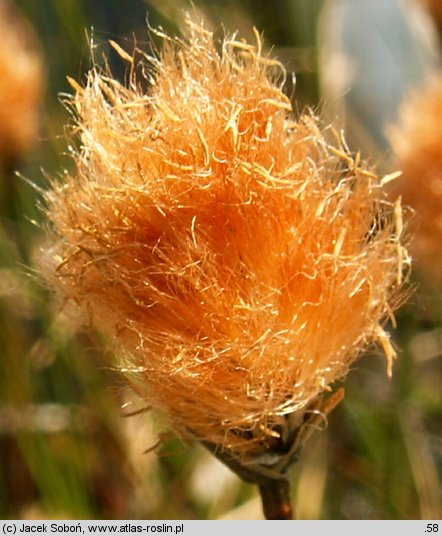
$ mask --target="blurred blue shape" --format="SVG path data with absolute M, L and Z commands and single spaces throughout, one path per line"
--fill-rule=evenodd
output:
M 439 65 L 439 45 L 435 29 L 431 20 L 418 2 L 411 0 L 326 0 L 320 30 L 322 41 L 322 66 L 325 98 L 335 100 L 343 97 L 348 120 L 358 121 L 382 150 L 388 146 L 384 128 L 397 120 L 398 111 L 404 98 L 412 89 L 425 82 Z

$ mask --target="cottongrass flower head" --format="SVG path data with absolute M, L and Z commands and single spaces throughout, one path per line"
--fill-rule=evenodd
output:
M 39 110 L 43 89 L 43 73 L 42 60 L 36 38 L 27 21 L 23 18 L 14 4 L 6 0 L 1 0 L 0 5 L 0 33 L 2 40 L 0 51 L 0 160 L 5 161 L 15 161 L 20 158 L 32 147 L 37 137 Z
M 79 310 L 85 319 L 116 344 L 117 363 L 134 389 L 184 437 L 200 441 L 245 479 L 262 483 L 261 478 L 282 479 L 300 444 L 299 431 L 314 417 L 327 412 L 337 401 L 322 402 L 320 395 L 345 375 L 362 350 L 379 342 L 387 357 L 390 372 L 395 354 L 383 325 L 392 314 L 409 260 L 401 242 L 402 226 L 400 201 L 390 204 L 384 193 L 382 180 L 350 153 L 344 143 L 310 113 L 294 116 L 289 98 L 283 93 L 284 70 L 280 64 L 263 53 L 258 33 L 254 45 L 233 37 L 216 43 L 212 32 L 188 19 L 186 37 L 173 39 L 163 35 L 164 47 L 160 57 L 143 57 L 141 79 L 133 56 L 112 44 L 131 67 L 128 85 L 123 85 L 97 66 L 89 72 L 84 88 L 72 81 L 76 91 L 70 102 L 80 143 L 73 152 L 77 168 L 47 193 L 47 214 L 52 229 L 42 256 L 43 273 L 55 291 Z
M 414 235 L 412 252 L 418 266 L 435 281 L 441 282 L 442 251 L 440 246 L 442 239 L 442 127 L 440 121 L 442 110 L 442 75 L 439 75 L 424 88 L 417 91 L 404 103 L 399 123 L 391 130 L 390 136 L 397 159 L 398 166 L 403 170 L 403 174 L 396 184 L 396 190 L 399 191 L 405 202 L 415 210 L 411 229 Z
M 429 12 L 433 17 L 438 26 L 442 26 L 442 3 L 438 0 L 423 0 L 424 5 L 428 10 Z

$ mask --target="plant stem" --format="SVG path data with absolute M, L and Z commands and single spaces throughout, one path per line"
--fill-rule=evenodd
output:
M 294 519 L 294 516 L 291 503 L 290 488 L 289 480 L 283 479 L 269 479 L 264 483 L 259 484 L 259 488 L 261 496 L 264 514 L 267 520 L 290 520 Z

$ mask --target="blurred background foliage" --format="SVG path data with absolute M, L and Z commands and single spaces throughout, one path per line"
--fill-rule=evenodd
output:
M 70 90 L 66 75 L 81 82 L 91 65 L 90 43 L 94 43 L 97 62 L 107 53 L 115 76 L 124 77 L 124 64 L 107 43 L 112 38 L 129 51 L 135 43 L 148 50 L 152 43 L 145 22 L 178 33 L 183 9 L 196 9 L 218 27 L 253 39 L 252 26 L 264 33 L 265 43 L 297 78 L 288 77 L 287 89 L 298 111 L 309 105 L 347 131 L 350 145 L 379 165 L 383 172 L 393 171 L 385 129 L 395 119 L 400 102 L 415 83 L 422 83 L 439 62 L 439 45 L 436 27 L 420 5 L 409 0 L 239 0 L 193 1 L 193 8 L 184 0 L 15 0 L 32 26 L 40 44 L 46 82 L 38 139 L 32 151 L 2 163 L 0 194 L 2 211 L 0 215 L 0 518 L 32 518 L 261 519 L 260 502 L 255 489 L 238 481 L 236 477 L 200 448 L 190 448 L 168 434 L 166 428 L 147 412 L 125 417 L 143 407 L 126 389 L 118 375 L 106 366 L 107 360 L 93 334 L 79 333 L 63 318 L 29 268 L 42 233 L 40 188 L 47 188 L 47 177 L 57 177 L 72 166 L 64 133 L 69 117 L 58 96 Z M 381 352 L 362 358 L 348 377 L 345 401 L 334 411 L 325 430 L 314 434 L 293 471 L 294 504 L 300 519 L 382 519 L 441 518 L 442 438 L 442 364 L 441 289 L 416 273 L 417 288 L 408 304 L 398 313 L 398 326 L 393 336 L 400 353 L 392 381 L 388 381 Z M 164 442 L 158 453 L 145 452 L 157 442 L 159 433 Z

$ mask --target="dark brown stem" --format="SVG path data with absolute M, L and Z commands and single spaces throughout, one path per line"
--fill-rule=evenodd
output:
M 264 514 L 267 520 L 292 520 L 294 517 L 291 501 L 289 480 L 283 479 L 269 479 L 264 483 L 259 484 L 259 488 L 261 496 Z
M 203 445 L 219 460 L 232 470 L 239 477 L 246 482 L 258 485 L 261 496 L 263 509 L 266 519 L 273 520 L 291 520 L 295 518 L 291 503 L 288 469 L 296 462 L 299 453 L 304 443 L 314 431 L 319 428 L 328 414 L 342 399 L 344 395 L 344 390 L 340 389 L 327 399 L 322 394 L 312 401 L 303 411 L 285 415 L 283 422 L 275 427 L 276 435 L 279 439 L 270 445 L 265 443 L 250 456 L 239 456 L 237 452 L 224 448 L 217 443 L 200 440 Z M 232 430 L 233 434 L 244 439 L 253 439 L 253 433 L 240 430 Z

